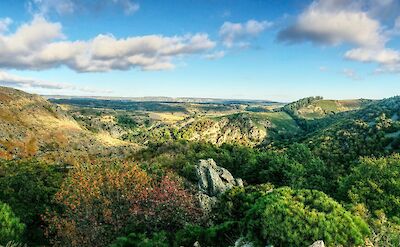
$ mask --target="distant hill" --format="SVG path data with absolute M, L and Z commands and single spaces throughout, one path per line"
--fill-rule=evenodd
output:
M 104 155 L 116 147 L 129 145 L 128 143 L 112 138 L 105 134 L 100 134 L 94 135 L 86 129 L 81 126 L 60 107 L 49 102 L 41 96 L 26 93 L 19 90 L 4 87 L 0 87 L 0 157 L 5 158 L 20 158 L 39 157 L 47 160 L 67 162 L 71 162 L 75 159 L 90 159 L 91 155 Z
M 208 103 L 231 104 L 258 103 L 261 104 L 269 104 L 278 103 L 278 102 L 267 100 L 262 100 L 240 99 L 231 99 L 209 98 L 204 98 L 182 97 L 161 97 L 157 96 L 139 97 L 125 97 L 103 96 L 74 96 L 52 95 L 43 95 L 44 98 L 60 103 L 60 102 L 64 102 L 85 101 L 90 102 L 95 100 L 102 101 L 114 101 L 137 102 L 153 102 L 176 103 Z
M 320 157 L 326 157 L 327 160 L 342 160 L 345 165 L 348 161 L 361 156 L 368 156 L 374 155 L 378 156 L 392 153 L 400 150 L 400 123 L 399 119 L 400 113 L 400 96 L 374 101 L 364 101 L 366 100 L 352 102 L 347 109 L 354 109 L 351 111 L 343 111 L 336 114 L 327 116 L 310 122 L 309 126 L 313 126 L 308 131 L 309 133 L 305 135 L 305 142 L 315 149 Z
M 321 97 L 317 96 L 318 97 L 310 97 L 299 100 L 285 105 L 282 109 L 295 118 L 308 119 L 308 120 L 317 119 L 342 112 L 350 111 L 360 109 L 365 105 L 371 102 L 371 100 L 362 99 L 342 100 L 326 100 Z

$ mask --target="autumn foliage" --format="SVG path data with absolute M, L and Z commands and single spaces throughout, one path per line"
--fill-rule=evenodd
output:
M 55 245 L 70 246 L 107 246 L 113 239 L 130 231 L 134 231 L 138 229 L 142 231 L 161 230 L 173 230 L 189 221 L 193 221 L 196 217 L 197 212 L 192 197 L 182 186 L 180 182 L 170 178 L 170 176 L 164 176 L 160 178 L 153 178 L 137 165 L 127 164 L 100 164 L 96 165 L 75 167 L 63 184 L 55 199 L 64 209 L 59 212 L 50 212 L 45 216 L 50 226 L 48 235 L 53 238 Z

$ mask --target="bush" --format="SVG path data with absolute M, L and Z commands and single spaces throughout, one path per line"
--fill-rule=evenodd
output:
M 19 218 L 15 216 L 10 207 L 10 206 L 4 203 L 0 202 L 0 244 L 5 244 L 9 242 L 10 241 L 18 241 L 22 239 L 22 236 L 25 229 L 25 224 L 21 223 Z
M 60 187 L 63 179 L 64 173 L 59 167 L 34 160 L 22 161 L 10 161 L 0 160 L 0 200 L 10 205 L 14 212 L 27 227 L 25 234 L 24 239 L 32 244 L 36 244 L 40 245 L 46 243 L 42 229 L 45 224 L 41 217 L 46 211 L 52 209 L 56 206 L 52 201 L 54 195 Z
M 137 165 L 123 164 L 116 163 L 74 167 L 64 182 L 60 190 L 55 196 L 56 200 L 64 209 L 60 212 L 56 211 L 47 216 L 50 227 L 49 234 L 54 234 L 54 244 L 65 246 L 107 246 L 118 236 L 132 232 L 146 232 L 166 230 L 174 231 L 188 222 L 195 222 L 197 218 L 197 212 L 191 195 L 184 189 L 180 183 L 169 176 L 165 176 L 161 178 L 152 178 Z
M 358 164 L 353 168 L 351 173 L 341 181 L 341 194 L 346 196 L 346 199 L 355 204 L 365 204 L 372 213 L 376 210 L 382 210 L 390 217 L 396 217 L 400 218 L 400 154 L 396 154 L 391 156 L 383 158 L 362 158 Z
M 293 190 L 287 187 L 283 187 L 272 192 L 258 199 L 255 205 L 248 211 L 244 220 L 244 232 L 246 236 L 260 246 L 271 244 L 275 246 L 307 246 L 318 240 L 322 240 L 328 245 L 343 245 L 347 246 L 360 245 L 364 244 L 364 237 L 369 234 L 369 229 L 367 224 L 359 217 L 353 215 L 347 211 L 338 203 L 323 193 L 315 190 Z
M 193 246 L 194 242 L 199 242 L 200 246 L 209 246 L 218 247 L 233 246 L 236 239 L 240 236 L 240 232 L 239 223 L 234 221 L 228 221 L 223 223 L 212 226 L 208 228 L 203 227 L 196 225 L 190 225 L 181 230 L 176 233 L 174 246 Z
M 221 195 L 217 204 L 213 212 L 215 216 L 215 221 L 218 223 L 222 223 L 228 221 L 241 221 L 245 216 L 247 212 L 255 203 L 259 198 L 268 194 L 274 187 L 270 184 L 261 184 L 263 185 L 240 187 L 235 187 L 227 191 Z
M 112 247 L 166 247 L 170 246 L 168 242 L 167 235 L 165 232 L 161 232 L 153 234 L 151 238 L 149 238 L 144 234 L 131 233 L 126 237 L 121 237 L 116 240 L 111 246 Z

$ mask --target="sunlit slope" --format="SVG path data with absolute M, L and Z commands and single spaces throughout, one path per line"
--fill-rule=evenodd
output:
M 90 158 L 91 155 L 105 154 L 108 147 L 124 145 L 128 144 L 119 140 L 114 140 L 106 135 L 102 134 L 95 135 L 83 128 L 71 117 L 63 110 L 59 106 L 52 104 L 40 96 L 29 94 L 22 91 L 3 87 L 0 87 L 0 157 L 5 158 L 19 158 L 39 157 L 51 160 L 55 160 L 66 161 L 75 159 L 78 157 Z
M 313 102 L 306 106 L 301 107 L 297 110 L 297 114 L 301 117 L 308 119 L 312 119 L 325 117 L 325 116 L 342 112 L 360 109 L 364 104 L 369 101 L 359 99 L 355 99 L 353 100 L 317 100 Z

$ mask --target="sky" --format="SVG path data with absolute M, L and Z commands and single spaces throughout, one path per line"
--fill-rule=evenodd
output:
M 150 0 L 1 0 L 0 5 L 0 85 L 21 89 L 32 93 L 57 95 L 141 97 L 146 96 L 191 97 L 274 100 L 287 102 L 305 97 L 318 95 L 331 99 L 367 98 L 380 99 L 400 94 L 400 0 Z

